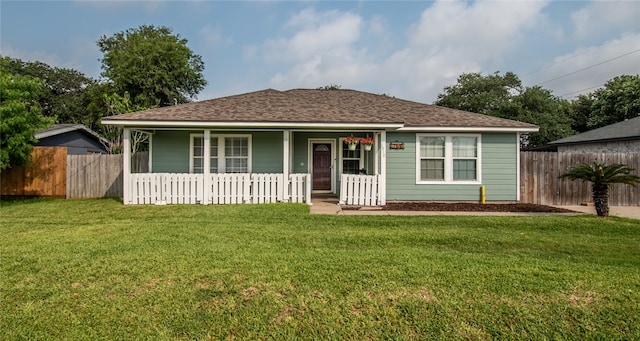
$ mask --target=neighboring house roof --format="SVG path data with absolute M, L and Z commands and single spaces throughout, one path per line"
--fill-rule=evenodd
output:
M 83 131 L 91 135 L 97 139 L 103 142 L 107 143 L 107 140 L 98 135 L 97 133 L 85 126 L 81 124 L 55 124 L 48 128 L 38 132 L 34 135 L 37 139 L 41 139 L 57 135 L 63 134 L 77 130 Z
M 105 124 L 140 126 L 189 127 L 215 124 L 231 126 L 297 127 L 320 126 L 376 127 L 408 130 L 422 128 L 484 128 L 488 130 L 537 131 L 538 127 L 532 124 L 400 99 L 384 95 L 379 95 L 353 90 L 326 90 L 296 89 L 285 91 L 268 89 L 259 91 L 173 106 L 157 108 L 126 114 L 107 117 L 101 121 Z
M 593 143 L 617 141 L 630 140 L 635 140 L 640 139 L 640 116 L 634 118 L 595 129 L 582 133 L 547 143 L 550 145 L 561 145 L 578 144 Z

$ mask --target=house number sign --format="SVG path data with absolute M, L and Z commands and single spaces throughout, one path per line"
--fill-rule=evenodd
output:
M 393 150 L 404 150 L 404 143 L 402 142 L 391 142 L 390 145 L 390 149 Z

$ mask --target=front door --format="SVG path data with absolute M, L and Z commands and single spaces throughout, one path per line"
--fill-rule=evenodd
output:
M 332 165 L 331 154 L 332 156 L 331 148 L 331 144 L 327 143 L 312 143 L 313 156 L 312 163 L 313 170 L 312 168 L 313 191 L 332 191 L 331 174 L 332 170 L 331 163 Z

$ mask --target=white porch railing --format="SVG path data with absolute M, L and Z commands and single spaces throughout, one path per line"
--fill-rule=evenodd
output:
M 309 203 L 311 202 L 310 174 L 290 174 L 289 179 L 285 183 L 283 174 L 211 174 L 206 188 L 203 174 L 151 173 L 131 173 L 130 178 L 130 198 L 125 198 L 126 204 L 204 204 L 205 202 L 215 204 L 233 204 L 270 203 L 283 201 Z
M 203 174 L 197 174 L 157 173 L 132 173 L 130 183 L 131 189 L 130 193 L 131 197 L 128 201 L 132 204 L 157 204 L 161 203 L 172 204 L 196 204 L 202 202 L 203 194 Z
M 347 205 L 370 206 L 375 206 L 380 205 L 379 186 L 379 175 L 367 175 L 341 174 L 340 204 Z

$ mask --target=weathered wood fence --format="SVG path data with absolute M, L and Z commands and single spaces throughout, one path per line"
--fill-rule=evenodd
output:
M 122 154 L 116 154 L 108 155 L 100 154 L 94 154 L 90 155 L 67 155 L 67 171 L 66 176 L 67 180 L 66 193 L 66 198 L 87 198 L 110 197 L 121 197 L 123 193 L 123 169 Z M 132 157 L 132 173 L 147 173 L 149 168 L 148 161 L 148 152 L 137 152 Z
M 591 201 L 591 187 L 589 183 L 581 181 L 575 181 L 558 178 L 570 168 L 582 163 L 587 163 L 591 164 L 595 162 L 607 164 L 616 163 L 624 164 L 636 169 L 635 173 L 640 175 L 640 153 L 566 153 L 544 152 L 521 152 L 520 156 L 521 168 L 521 202 L 548 205 L 578 205 Z M 613 206 L 635 206 L 640 205 L 640 187 L 616 184 L 610 187 L 609 204 Z

